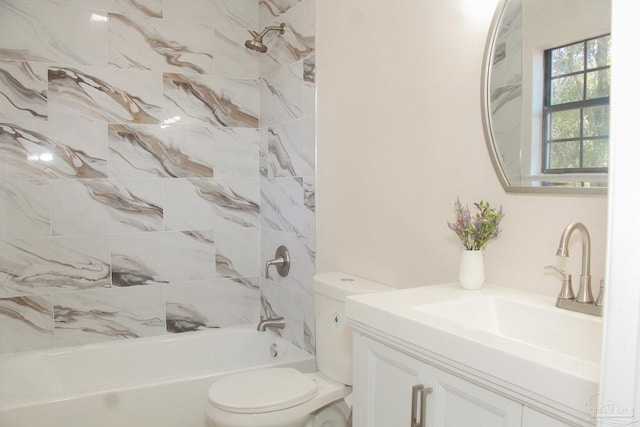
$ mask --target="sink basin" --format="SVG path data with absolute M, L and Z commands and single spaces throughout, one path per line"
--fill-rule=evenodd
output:
M 600 364 L 601 335 L 600 320 L 551 306 L 521 301 L 493 295 L 487 295 L 445 302 L 413 306 L 412 309 L 456 324 L 472 332 L 480 332 L 527 345 L 566 355 L 589 363 Z
M 555 297 L 486 284 L 480 290 L 468 291 L 461 289 L 457 283 L 446 284 L 347 297 L 346 312 L 349 323 L 355 330 L 386 342 L 397 343 L 432 360 L 437 360 L 483 378 L 508 386 L 517 395 L 520 389 L 535 393 L 541 401 L 554 402 L 572 411 L 585 411 L 585 397 L 598 394 L 602 332 L 602 318 L 555 307 Z

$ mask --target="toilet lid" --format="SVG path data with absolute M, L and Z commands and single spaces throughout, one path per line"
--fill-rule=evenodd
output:
M 211 404 L 225 411 L 237 413 L 260 413 L 280 410 L 296 406 L 308 401 L 315 396 L 318 387 L 317 383 L 305 375 L 292 368 L 272 368 L 242 372 L 225 377 L 213 383 L 209 390 L 208 399 Z

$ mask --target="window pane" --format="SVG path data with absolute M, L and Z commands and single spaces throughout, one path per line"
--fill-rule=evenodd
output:
M 551 139 L 555 140 L 559 139 L 580 138 L 580 110 L 570 110 L 552 113 L 551 118 Z
M 583 149 L 583 167 L 590 168 L 603 168 L 608 167 L 609 153 L 609 144 L 608 140 L 595 140 L 591 141 L 585 141 Z
M 587 99 L 595 99 L 609 96 L 610 69 L 604 69 L 606 70 L 595 71 L 587 73 Z
M 580 167 L 580 145 L 578 141 L 568 141 L 570 142 L 553 143 L 549 144 L 550 168 L 553 169 L 559 169 L 576 168 Z
M 584 43 L 578 43 L 576 44 L 556 49 L 553 50 L 551 54 L 551 75 L 556 76 L 568 74 L 573 72 L 582 71 L 584 68 Z
M 584 110 L 584 136 L 588 137 L 601 136 L 609 136 L 609 105 L 605 105 L 601 106 L 586 108 Z
M 567 77 L 559 78 L 552 81 L 551 94 L 551 105 L 556 105 L 571 102 L 583 101 L 583 75 L 581 74 Z
M 610 52 L 610 36 L 605 36 L 600 38 L 587 41 L 587 65 L 588 69 L 593 69 L 599 67 L 609 66 L 611 61 Z

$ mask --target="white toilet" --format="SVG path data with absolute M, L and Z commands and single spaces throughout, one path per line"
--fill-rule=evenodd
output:
M 228 376 L 214 383 L 209 389 L 207 411 L 208 424 L 212 427 L 346 427 L 349 411 L 343 400 L 351 393 L 352 375 L 352 342 L 351 329 L 346 325 L 345 310 L 345 298 L 350 295 L 390 290 L 393 288 L 341 273 L 324 273 L 314 276 L 315 315 L 316 319 L 316 358 L 319 372 L 305 374 L 290 368 L 271 368 L 244 372 Z

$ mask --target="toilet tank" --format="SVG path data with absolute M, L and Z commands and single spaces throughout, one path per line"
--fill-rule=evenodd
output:
M 333 272 L 331 273 L 322 273 L 314 276 L 314 287 L 316 327 L 316 358 L 319 371 L 336 381 L 351 386 L 353 375 L 352 370 L 352 330 L 347 325 L 347 320 L 345 314 L 345 301 L 347 296 L 393 290 L 391 287 L 342 273 Z

